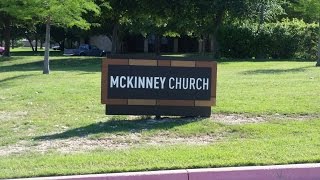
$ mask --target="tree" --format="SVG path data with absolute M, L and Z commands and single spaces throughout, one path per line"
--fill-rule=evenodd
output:
M 31 20 L 25 21 L 27 20 L 23 21 L 15 21 L 13 25 L 11 34 L 12 38 L 13 39 L 22 38 L 26 38 L 28 41 L 33 52 L 38 52 L 38 42 L 39 40 L 43 42 L 42 40 L 45 34 L 43 25 L 38 22 L 40 21 Z M 35 41 L 35 45 L 33 45 L 33 41 Z
M 246 12 L 245 16 L 248 21 L 254 24 L 258 24 L 254 34 L 255 40 L 257 42 L 261 41 L 260 36 L 261 38 L 261 30 L 266 23 L 278 20 L 278 19 L 281 15 L 285 14 L 285 11 L 283 7 L 286 3 L 284 0 L 252 0 L 254 1 L 249 1 Z M 255 46 L 255 57 L 258 58 L 266 58 L 266 53 L 264 49 L 266 49 L 258 46 Z M 263 46 L 265 46 L 264 45 L 260 43 L 256 43 Z M 260 49 L 262 50 L 257 50 Z
M 12 25 L 15 20 L 25 20 L 32 19 L 32 15 L 36 13 L 36 8 L 34 8 L 33 4 L 34 0 L 23 0 L 25 1 L 17 0 L 1 0 L 0 3 L 0 24 L 3 28 L 4 37 L 5 45 L 5 51 L 4 56 L 10 56 L 10 49 L 11 31 Z
M 91 0 L 66 0 L 62 1 L 58 0 L 48 0 L 44 1 L 38 0 L 33 0 L 35 7 L 37 7 L 38 11 L 36 15 L 46 26 L 45 47 L 44 63 L 43 70 L 43 74 L 50 74 L 49 60 L 50 38 L 50 30 L 52 23 L 61 26 L 66 26 L 71 27 L 76 26 L 84 29 L 88 29 L 91 25 L 81 16 L 84 14 L 89 12 L 93 12 L 95 14 L 99 14 L 99 7 Z
M 130 18 L 134 17 L 136 12 L 139 12 L 140 9 L 137 5 L 138 0 L 96 0 L 96 2 L 101 8 L 101 14 L 99 23 L 108 30 L 111 29 L 110 35 L 111 33 L 111 38 L 112 44 L 111 53 L 113 54 L 120 53 L 121 51 L 121 33 L 123 29 L 124 28 L 126 23 Z M 106 35 L 109 32 L 105 32 Z
M 189 26 L 187 27 L 189 30 L 189 34 L 193 34 L 195 36 L 199 38 L 199 48 L 200 53 L 205 51 L 205 43 L 206 39 L 210 38 L 210 50 L 216 58 L 218 55 L 218 43 L 217 38 L 219 30 L 224 21 L 224 19 L 227 15 L 231 16 L 232 15 L 238 15 L 244 13 L 246 9 L 245 8 L 248 4 L 246 0 L 214 0 L 216 1 L 208 0 L 189 0 L 189 5 L 192 12 L 193 17 L 186 21 L 189 21 Z
M 11 25 L 12 17 L 8 14 L 3 12 L 1 13 L 0 14 L 0 18 L 2 22 L 3 32 L 5 48 L 5 50 L 3 54 L 3 56 L 9 57 L 10 55 L 10 47 L 11 31 Z
M 12 21 L 16 19 L 27 20 L 34 20 L 39 22 L 43 22 L 46 26 L 46 35 L 45 42 L 46 46 L 44 60 L 43 73 L 48 75 L 50 71 L 49 66 L 49 59 L 50 37 L 50 28 L 52 23 L 59 26 L 66 26 L 70 27 L 75 26 L 85 29 L 89 29 L 90 25 L 82 16 L 84 14 L 89 12 L 93 12 L 95 14 L 99 14 L 99 7 L 91 0 L 66 0 L 62 1 L 58 0 L 23 0 L 25 1 L 17 0 L 0 0 L 0 17 L 2 25 L 4 28 L 4 35 L 6 52 L 7 53 L 3 54 L 9 56 L 10 48 L 10 33 Z
M 168 36 L 177 35 L 176 31 L 178 31 L 178 26 L 171 26 L 179 24 L 172 23 L 175 18 L 179 23 L 184 21 L 179 21 L 186 18 L 181 18 L 182 11 L 175 14 L 173 12 L 178 6 L 180 9 L 185 8 L 184 11 L 188 9 L 186 1 L 176 0 L 169 1 L 163 0 L 109 0 L 107 5 L 104 6 L 105 0 L 97 0 L 97 3 L 102 4 L 102 12 L 100 24 L 102 24 L 105 29 L 109 29 L 110 28 L 103 23 L 108 22 L 112 26 L 111 30 L 112 44 L 112 54 L 119 53 L 121 50 L 121 36 L 125 29 L 131 32 L 138 33 L 146 36 L 149 34 L 153 34 L 156 36 L 155 51 L 158 54 L 160 51 L 160 36 L 164 35 Z M 178 15 L 180 19 L 178 21 Z
M 316 66 L 320 67 L 320 1 L 318 0 L 299 0 L 297 4 L 295 6 L 295 10 L 302 13 L 305 19 L 304 20 L 317 22 L 319 26 L 318 35 L 319 40 L 318 41 L 318 48 L 317 57 L 318 55 Z
M 155 37 L 154 50 L 157 56 L 160 54 L 160 37 L 163 35 L 170 35 L 170 32 L 177 31 L 177 28 L 170 25 L 172 21 L 175 17 L 173 13 L 174 8 L 175 10 L 177 6 L 177 1 L 154 0 L 139 0 L 138 3 L 138 7 L 135 11 L 135 14 L 129 18 L 126 22 L 131 32 L 139 33 L 146 37 L 152 33 Z

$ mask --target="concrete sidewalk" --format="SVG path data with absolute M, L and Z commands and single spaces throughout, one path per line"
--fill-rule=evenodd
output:
M 295 164 L 293 165 L 286 165 L 264 166 L 233 167 L 223 168 L 190 169 L 157 171 L 139 172 L 116 173 L 106 174 L 85 175 L 67 176 L 48 177 L 30 178 L 23 179 L 25 180 L 230 180 L 271 180 L 275 179 L 296 180 L 320 180 L 320 164 Z

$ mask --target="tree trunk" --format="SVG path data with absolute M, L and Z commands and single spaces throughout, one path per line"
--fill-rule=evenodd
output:
M 3 56 L 8 57 L 10 57 L 10 46 L 11 32 L 10 34 L 11 30 L 11 20 L 9 16 L 5 17 L 4 16 L 3 22 L 4 20 L 4 36 L 5 46 L 5 50 L 3 54 Z
M 317 51 L 318 55 L 316 66 L 319 67 L 320 67 L 320 38 L 319 36 L 318 47 L 318 53 Z
M 120 23 L 116 22 L 113 28 L 112 41 L 112 47 L 111 54 L 116 54 L 118 51 L 118 38 L 119 24 Z
M 14 40 L 15 42 L 14 38 L 12 38 L 11 43 L 11 49 L 14 49 L 15 48 L 14 43 L 15 45 Z
M 200 37 L 198 40 L 198 52 L 201 53 L 203 52 L 203 39 Z
M 213 55 L 214 58 L 218 58 L 219 46 L 217 39 L 217 33 L 215 33 L 211 35 L 210 38 L 210 51 Z
M 43 49 L 43 39 L 41 37 L 40 42 L 40 49 Z
M 223 20 L 223 15 L 224 17 L 225 10 L 220 10 L 222 11 L 219 11 L 215 18 L 214 23 L 214 30 L 212 34 L 210 35 L 211 37 L 211 44 L 210 42 L 211 46 L 210 49 L 213 54 L 214 59 L 215 58 L 218 58 L 218 42 L 217 40 L 218 32 Z
M 265 22 L 265 6 L 266 5 L 262 4 L 259 10 L 259 22 L 256 33 L 255 34 L 255 41 L 258 42 L 260 41 L 259 40 L 261 29 L 263 26 Z M 256 53 L 255 55 L 257 59 L 263 59 L 267 58 L 266 55 L 265 48 L 262 48 L 258 46 L 253 47 L 255 48 L 255 53 Z M 257 43 L 259 44 L 261 43 Z
M 318 44 L 318 48 L 317 57 L 317 61 L 316 66 L 319 67 L 320 67 L 320 38 L 319 36 Z M 319 35 L 320 37 L 320 32 Z M 319 26 L 319 28 L 320 28 L 320 27 Z
M 62 51 L 64 50 L 65 46 L 65 40 L 64 40 L 60 42 L 58 42 L 58 43 Z
M 198 52 L 203 55 L 205 54 L 206 48 L 206 40 L 205 35 L 201 35 L 199 39 L 198 40 Z
M 147 36 L 144 40 L 144 53 L 148 53 L 149 51 L 148 40 Z
M 203 42 L 202 40 L 203 45 L 202 46 L 202 54 L 204 55 L 206 51 L 206 47 L 207 39 L 206 35 L 204 36 L 203 37 Z
M 320 19 L 318 25 L 319 23 L 319 27 L 317 28 L 319 28 L 318 32 L 319 30 L 318 34 L 319 38 L 318 36 L 318 48 L 317 57 L 317 61 L 316 66 L 319 67 L 320 67 Z
M 160 55 L 160 48 L 161 44 L 160 39 L 160 35 L 156 34 L 155 41 L 155 53 L 156 55 Z
M 256 34 L 260 33 L 261 28 L 264 23 L 265 19 L 265 6 L 263 3 L 261 7 L 260 6 L 259 15 L 259 22 L 258 27 L 256 33 Z
M 28 41 L 30 45 L 30 48 L 31 46 L 33 53 L 35 51 L 34 46 L 33 46 L 31 38 L 29 37 L 27 33 L 25 34 L 27 41 L 28 39 Z
M 216 41 L 214 36 L 213 35 L 209 35 L 210 43 L 210 52 L 214 52 L 215 48 L 215 41 Z
M 35 52 L 38 52 L 38 38 L 36 34 L 35 37 Z
M 43 74 L 48 74 L 50 73 L 49 62 L 49 56 L 50 40 L 50 26 L 51 20 L 50 22 L 50 17 L 48 17 L 48 19 L 46 21 L 46 28 L 45 45 L 45 52 L 44 59 Z
M 118 40 L 117 44 L 116 53 L 122 53 L 124 50 L 124 45 L 122 41 L 119 40 L 122 38 L 120 38 L 118 33 Z
M 173 52 L 176 53 L 178 53 L 179 47 L 179 39 L 178 38 L 174 38 Z

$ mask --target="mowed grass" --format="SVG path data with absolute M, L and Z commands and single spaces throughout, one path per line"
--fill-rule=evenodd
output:
M 228 113 L 233 112 L 240 113 L 263 114 L 272 114 L 276 113 L 285 114 L 310 114 L 319 113 L 320 105 L 320 100 L 319 96 L 320 88 L 320 68 L 314 67 L 314 62 L 242 62 L 238 63 L 234 62 L 219 63 L 218 88 L 217 107 L 212 110 L 215 112 L 223 112 Z
M 51 64 L 52 74 L 43 76 L 41 69 L 43 56 L 16 56 L 21 52 L 16 52 L 15 56 L 8 58 L 0 58 L 0 155 L 2 150 L 14 149 L 16 144 L 24 144 L 28 147 L 32 147 L 44 141 L 83 139 L 98 140 L 110 139 L 115 136 L 126 137 L 137 134 L 144 139 L 151 139 L 159 137 L 172 138 L 184 138 L 197 141 L 197 137 L 211 137 L 215 140 L 208 143 L 180 144 L 160 144 L 152 145 L 139 142 L 128 148 L 99 148 L 89 151 L 61 152 L 54 149 L 47 151 L 35 151 L 31 148 L 21 152 L 5 154 L 0 156 L 0 178 L 96 173 L 148 170 L 187 168 L 277 164 L 320 162 L 320 69 L 315 67 L 313 62 L 283 61 L 261 62 L 234 61 L 220 62 L 218 66 L 218 79 L 217 106 L 212 108 L 212 112 L 216 114 L 241 114 L 251 117 L 268 115 L 272 118 L 264 123 L 234 125 L 218 122 L 211 118 L 161 120 L 157 121 L 142 118 L 133 120 L 126 116 L 115 116 L 111 117 L 104 115 L 105 107 L 100 104 L 100 72 L 101 58 L 85 57 L 51 57 Z M 278 115 L 291 116 L 292 120 L 276 120 Z M 295 121 L 293 117 L 306 116 L 305 120 Z

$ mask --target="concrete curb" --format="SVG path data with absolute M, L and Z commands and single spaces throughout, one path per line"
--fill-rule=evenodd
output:
M 188 170 L 189 174 L 189 180 L 203 180 L 226 179 L 247 180 L 264 180 L 277 179 L 281 180 L 285 179 L 292 180 L 296 179 L 297 180 L 309 180 L 320 179 L 320 164 L 297 164 L 293 165 L 287 165 L 265 166 L 239 167 L 225 168 L 200 169 Z
M 157 171 L 137 172 L 102 174 L 85 175 L 67 176 L 45 177 L 32 178 L 20 179 L 21 180 L 216 180 L 214 179 L 225 180 L 233 179 L 240 180 L 254 180 L 285 179 L 296 180 L 300 179 L 307 180 L 311 180 L 320 179 L 320 164 L 303 164 L 285 165 L 263 166 L 232 167 L 222 168 L 193 169 Z

